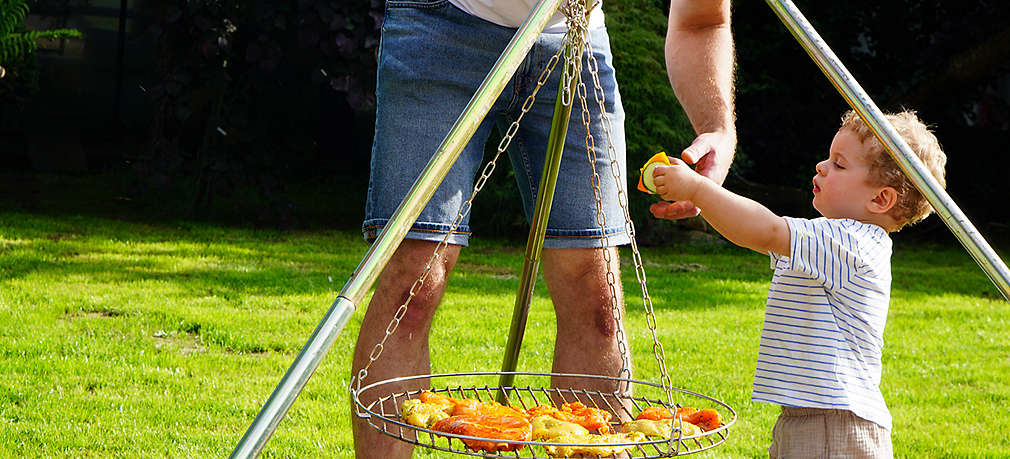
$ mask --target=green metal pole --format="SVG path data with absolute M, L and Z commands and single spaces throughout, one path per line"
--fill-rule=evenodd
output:
M 438 149 L 367 253 L 342 291 L 254 420 L 231 454 L 232 459 L 257 457 L 297 397 L 324 357 L 356 307 L 363 299 L 458 156 L 511 78 L 560 4 L 562 0 L 540 0 L 520 27 L 473 97 L 454 124 Z
M 793 3 L 788 0 L 766 0 L 776 14 L 849 104 L 867 124 L 906 175 L 929 202 L 944 222 L 1007 300 L 1010 300 L 1010 270 L 989 245 L 888 121 L 884 115 Z
M 524 264 L 516 299 L 502 366 L 502 374 L 499 381 L 499 387 L 511 387 L 514 382 L 514 374 L 508 374 L 516 370 L 520 350 L 542 253 L 542 249 L 563 153 L 572 108 L 582 66 L 581 58 L 585 43 L 580 40 L 575 53 L 570 53 L 572 45 L 570 43 L 566 56 L 575 56 L 578 60 L 573 70 L 575 74 L 567 88 L 564 79 L 560 82 L 548 141 L 544 167 L 527 242 Z M 499 403 L 506 404 L 507 400 L 503 391 L 499 391 L 495 397 Z M 566 89 L 571 96 L 566 99 L 564 96 Z
M 380 234 L 351 278 L 341 292 L 356 304 L 362 300 L 436 189 L 450 169 L 462 149 L 470 139 L 510 79 L 524 59 L 562 0 L 541 0 L 518 30 L 476 93 L 462 113 L 428 164 Z

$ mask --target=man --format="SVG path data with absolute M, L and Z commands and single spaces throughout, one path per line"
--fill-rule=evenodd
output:
M 536 2 L 532 0 L 418 0 L 387 3 L 379 56 L 376 129 L 364 231 L 366 238 L 374 238 L 394 211 L 447 132 Z M 610 166 L 609 147 L 613 147 L 623 174 L 625 169 L 624 117 L 601 7 L 595 7 L 588 16 L 589 32 L 610 125 L 606 136 L 588 69 L 582 69 L 588 92 L 597 162 L 590 167 L 586 153 L 586 128 L 581 122 L 581 105 L 576 101 L 557 184 L 558 194 L 551 211 L 543 252 L 543 272 L 558 319 L 552 372 L 617 375 L 623 365 L 616 333 L 623 325 L 614 321 L 604 252 L 600 249 L 602 235 L 608 236 L 610 271 L 620 280 L 616 246 L 630 242 Z M 521 113 L 523 119 L 508 151 L 528 216 L 532 214 L 562 65 L 558 65 L 526 114 L 522 114 L 523 103 L 535 87 L 542 70 L 559 47 L 566 25 L 560 12 L 554 17 L 446 177 L 378 279 L 358 336 L 352 368 L 364 368 L 375 345 L 385 336 L 386 329 L 472 189 L 487 136 L 497 122 L 503 132 Z M 672 0 L 666 44 L 667 71 L 676 94 L 699 136 L 681 156 L 714 182 L 723 183 L 736 145 L 732 98 L 733 51 L 729 0 Z M 369 366 L 367 383 L 399 376 L 429 373 L 428 332 L 449 275 L 470 232 L 465 220 L 412 300 L 395 333 L 386 340 L 382 356 Z M 357 457 L 409 458 L 412 445 L 393 439 L 353 417 Z M 696 216 L 699 211 L 690 202 L 654 204 L 653 214 L 670 219 Z M 606 228 L 598 228 L 594 193 L 589 179 L 594 169 L 599 174 Z M 617 390 L 611 383 L 594 381 L 552 381 L 555 385 L 605 391 Z M 623 306 L 622 292 L 617 285 L 617 304 Z M 417 389 L 403 385 L 396 390 Z

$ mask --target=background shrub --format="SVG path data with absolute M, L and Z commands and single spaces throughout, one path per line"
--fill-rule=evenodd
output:
M 358 119 L 370 119 L 374 103 L 375 56 L 381 19 L 381 1 L 351 2 L 332 0 L 305 0 L 294 2 L 279 2 L 240 0 L 169 1 L 159 5 L 152 31 L 158 35 L 157 81 L 150 93 L 155 104 L 150 150 L 136 158 L 134 169 L 144 188 L 163 196 L 168 189 L 184 196 L 196 214 L 209 212 L 222 197 L 226 206 L 239 202 L 257 202 L 255 215 L 260 221 L 290 226 L 297 213 L 284 185 L 348 169 L 350 165 L 361 166 L 361 159 L 368 156 L 358 148 L 371 142 L 369 137 L 349 135 L 360 130 Z M 346 135 L 338 146 L 334 136 Z
M 327 226 L 361 219 L 373 129 L 375 60 L 384 3 L 311 0 L 281 3 L 252 0 L 147 0 L 131 4 L 136 11 L 127 48 L 127 68 L 144 75 L 127 75 L 126 81 L 140 82 L 124 89 L 124 102 L 146 97 L 145 103 L 131 103 L 131 119 L 105 136 L 144 133 L 142 146 L 119 144 L 101 150 L 101 158 L 88 157 L 87 168 L 116 175 L 129 166 L 135 187 L 121 192 L 134 202 L 174 214 L 292 227 L 322 215 Z M 988 0 L 964 4 L 953 0 L 876 2 L 804 3 L 803 12 L 882 109 L 915 108 L 935 129 L 948 154 L 948 191 L 984 233 L 1009 231 L 1010 206 L 996 205 L 989 199 L 1004 183 L 1010 159 L 1002 153 L 1010 122 L 1010 4 Z M 734 32 L 737 46 L 736 97 L 739 140 L 737 158 L 725 185 L 784 213 L 810 215 L 808 183 L 815 160 L 823 155 L 847 105 L 763 2 L 734 2 Z M 694 136 L 666 80 L 663 52 L 667 5 L 664 0 L 625 0 L 605 2 L 622 96 L 627 110 L 628 160 L 634 182 L 637 165 L 658 150 L 677 154 Z M 26 107 L 79 105 L 76 124 L 65 111 L 59 124 L 75 127 L 64 131 L 42 123 L 32 132 L 14 133 L 14 140 L 73 134 L 84 138 L 105 127 L 95 110 L 101 96 L 83 97 L 92 87 L 110 79 L 84 65 L 75 72 L 47 72 L 65 76 L 57 82 L 77 86 L 40 104 L 33 104 L 24 87 L 11 89 L 9 79 L 0 80 L 0 91 L 15 94 Z M 503 166 L 475 204 L 474 213 L 490 207 L 490 217 L 473 221 L 481 235 L 526 234 L 509 166 Z M 631 211 L 645 240 L 663 240 L 680 225 L 648 218 L 649 197 L 631 192 Z M 0 111 L 0 137 L 24 124 L 9 104 Z M 8 173 L 34 167 L 41 161 L 22 161 L 10 147 L 3 151 Z M 904 233 L 947 234 L 935 217 Z M 97 60 L 102 41 L 88 41 L 82 59 Z M 22 67 L 31 72 L 33 60 Z

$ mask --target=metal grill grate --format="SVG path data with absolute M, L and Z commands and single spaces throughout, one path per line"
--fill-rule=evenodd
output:
M 411 376 L 380 381 L 360 388 L 351 387 L 351 394 L 359 417 L 367 420 L 372 427 L 396 439 L 422 447 L 454 453 L 481 457 L 536 458 L 550 458 L 544 445 L 563 446 L 630 446 L 634 447 L 613 457 L 626 458 L 658 458 L 690 454 L 718 446 L 728 438 L 729 428 L 736 420 L 736 412 L 724 403 L 714 398 L 677 388 L 669 388 L 678 398 L 677 406 L 672 407 L 660 399 L 603 392 L 561 388 L 477 386 L 452 385 L 452 380 L 483 376 L 513 375 L 555 377 L 571 377 L 610 380 L 630 387 L 632 391 L 649 387 L 663 389 L 659 384 L 604 376 L 546 373 L 498 372 L 480 373 L 457 373 Z M 698 406 L 702 408 L 716 408 L 724 419 L 722 427 L 697 435 L 680 437 L 680 428 L 675 428 L 672 442 L 667 439 L 651 439 L 640 442 L 584 445 L 579 444 L 526 441 L 508 442 L 524 445 L 515 451 L 487 452 L 470 450 L 464 446 L 462 439 L 493 441 L 499 440 L 437 432 L 408 424 L 400 418 L 400 407 L 405 400 L 418 398 L 423 389 L 395 392 L 390 392 L 394 386 L 412 383 L 431 387 L 424 390 L 460 399 L 469 398 L 491 403 L 499 392 L 503 392 L 509 405 L 524 410 L 539 405 L 559 405 L 563 403 L 577 402 L 611 412 L 617 420 L 610 423 L 616 432 L 621 419 L 633 419 L 636 413 L 653 406 L 660 406 L 675 411 L 678 406 Z M 360 396 L 367 392 L 369 403 L 363 403 Z

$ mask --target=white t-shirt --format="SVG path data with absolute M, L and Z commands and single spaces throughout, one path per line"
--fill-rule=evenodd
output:
M 499 25 L 515 28 L 521 25 L 538 2 L 534 0 L 449 0 L 453 5 L 470 14 Z M 564 15 L 558 10 L 543 31 L 549 33 L 562 33 L 566 31 Z M 604 18 L 601 6 L 597 5 L 590 14 L 589 21 L 589 28 L 597 28 L 604 25 Z
M 849 410 L 858 416 L 890 430 L 892 420 L 880 390 L 883 335 L 889 303 L 891 277 L 890 260 L 892 244 L 888 233 L 880 227 L 848 219 L 804 219 L 786 218 L 790 230 L 791 246 L 788 256 L 770 253 L 775 272 L 769 290 L 751 400 L 789 406 Z

